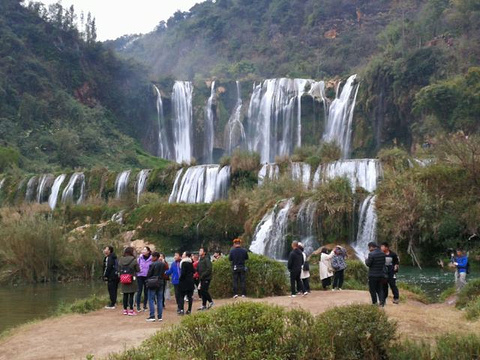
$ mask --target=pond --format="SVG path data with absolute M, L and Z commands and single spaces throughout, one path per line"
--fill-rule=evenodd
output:
M 97 281 L 94 282 L 54 283 L 18 286 L 4 286 L 0 287 L 0 333 L 8 329 L 33 320 L 45 318 L 52 315 L 61 303 L 71 303 L 78 299 L 86 298 L 94 294 L 102 296 L 107 294 L 106 286 L 103 282 Z

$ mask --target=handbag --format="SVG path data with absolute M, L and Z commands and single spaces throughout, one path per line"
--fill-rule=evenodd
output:
M 158 289 L 160 286 L 160 277 L 158 276 L 152 276 L 146 280 L 146 287 L 150 289 Z

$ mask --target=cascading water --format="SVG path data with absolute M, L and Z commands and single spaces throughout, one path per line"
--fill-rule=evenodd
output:
M 288 225 L 288 214 L 293 205 L 293 198 L 290 199 L 281 201 L 269 212 L 264 216 L 256 228 L 250 248 L 253 253 L 264 255 L 276 259 L 284 259 L 287 252 L 285 236 Z
M 151 171 L 150 169 L 144 169 L 139 172 L 137 176 L 137 180 L 135 186 L 135 188 L 137 196 L 137 203 L 139 203 L 140 197 L 143 192 L 145 192 L 147 184 L 148 177 Z
M 296 162 L 292 162 L 291 165 L 291 176 L 292 180 L 298 181 L 302 181 L 305 187 L 308 188 L 310 184 L 311 171 L 311 167 L 310 165 L 306 163 Z
M 25 202 L 33 202 L 35 199 L 35 195 L 36 187 L 38 183 L 38 179 L 37 176 L 34 176 L 30 178 L 27 184 L 25 200 L 27 201 Z
M 353 192 L 357 186 L 363 187 L 366 191 L 372 192 L 376 190 L 378 180 L 383 176 L 381 164 L 377 159 L 356 159 L 354 160 L 342 160 L 326 164 L 320 165 L 315 173 L 313 182 L 314 186 L 337 177 L 345 177 L 350 180 L 352 187 Z
M 115 183 L 115 187 L 116 199 L 120 199 L 122 196 L 126 191 L 128 187 L 128 183 L 131 171 L 127 170 L 122 172 L 117 175 Z
M 330 105 L 328 113 L 328 118 L 323 137 L 323 141 L 328 142 L 335 142 L 340 147 L 343 158 L 348 158 L 350 154 L 350 147 L 352 131 L 352 123 L 357 93 L 359 88 L 358 83 L 355 83 L 356 75 L 352 75 L 347 80 L 339 96 L 338 95 L 338 87 L 336 99 Z
M 215 81 L 212 81 L 211 86 L 211 92 L 206 105 L 205 110 L 205 126 L 204 143 L 204 147 L 203 162 L 206 164 L 211 164 L 213 161 L 214 132 L 214 112 L 212 107 L 215 103 L 215 99 L 216 95 L 215 90 Z
M 174 150 L 175 154 L 174 158 L 177 163 L 186 162 L 190 162 L 192 157 L 192 119 L 193 115 L 192 104 L 193 86 L 191 82 L 185 81 L 175 81 L 172 94 L 173 118 Z
M 54 210 L 56 206 L 58 198 L 58 195 L 60 188 L 66 177 L 66 175 L 64 174 L 60 174 L 54 181 L 49 198 L 48 199 L 48 203 L 51 209 Z
M 375 207 L 375 203 L 376 195 L 369 195 L 362 203 L 359 210 L 359 223 L 356 241 L 352 245 L 352 247 L 355 251 L 359 259 L 362 260 L 366 259 L 368 255 L 368 242 L 376 242 L 377 216 Z
M 279 168 L 277 164 L 273 163 L 269 164 L 264 164 L 259 172 L 258 177 L 258 184 L 259 186 L 263 184 L 265 180 L 266 179 L 271 180 L 275 180 L 279 178 Z
M 241 147 L 244 142 L 245 142 L 246 136 L 243 124 L 241 120 L 242 102 L 241 95 L 240 82 L 236 80 L 237 92 L 237 101 L 234 109 L 230 117 L 225 129 L 225 150 L 227 154 L 232 154 L 234 149 Z
M 45 174 L 40 176 L 40 178 L 38 182 L 37 194 L 37 198 L 36 199 L 38 203 L 42 203 L 47 200 L 48 200 L 45 193 L 47 192 L 52 185 L 54 179 L 53 175 L 49 174 Z
M 183 173 L 182 169 L 178 171 L 176 177 L 173 189 L 169 199 L 169 203 L 209 203 L 227 197 L 230 178 L 230 166 L 226 166 L 222 168 L 218 165 L 202 165 L 190 167 Z
M 318 249 L 319 245 L 316 234 L 317 216 L 316 218 L 317 203 L 311 199 L 307 199 L 302 203 L 298 212 L 296 221 L 297 231 L 299 235 L 299 240 L 303 243 L 304 247 L 304 251 L 308 257 L 314 250 Z
M 247 141 L 248 149 L 260 153 L 262 163 L 274 161 L 275 157 L 279 155 L 291 155 L 295 146 L 301 146 L 301 97 L 309 80 L 301 79 L 292 79 L 282 78 L 280 79 L 269 79 L 260 84 L 255 86 L 251 98 L 248 113 L 248 137 Z
M 64 203 L 71 202 L 75 202 L 74 197 L 75 188 L 80 186 L 80 193 L 77 199 L 76 203 L 79 204 L 84 201 L 85 181 L 85 177 L 83 173 L 73 173 L 67 185 L 63 191 L 62 196 L 62 202 Z
M 0 191 L 3 187 L 5 182 L 5 178 L 4 177 L 1 181 L 0 179 Z
M 163 108 L 163 104 L 161 94 L 159 89 L 154 85 L 153 86 L 157 94 L 157 103 L 156 101 L 158 124 L 158 156 L 165 159 L 172 159 L 172 155 L 170 151 L 169 140 L 167 134 Z

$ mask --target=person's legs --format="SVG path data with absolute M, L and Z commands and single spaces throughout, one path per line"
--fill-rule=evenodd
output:
M 183 312 L 184 310 L 184 299 L 185 293 L 183 291 L 179 291 L 178 294 L 179 295 L 177 300 L 178 308 L 179 312 Z
M 388 285 L 388 280 L 383 278 L 378 278 L 377 280 L 376 289 L 376 293 L 377 293 L 380 305 L 383 306 L 385 305 L 384 286 L 383 286 L 386 281 Z
M 136 301 L 137 311 L 140 311 L 141 309 L 141 299 L 143 288 L 144 290 L 145 277 L 141 276 L 138 276 L 137 279 L 137 289 Z M 145 291 L 144 296 L 146 298 L 147 298 L 147 294 Z M 145 304 L 144 307 L 146 307 Z
M 458 290 L 461 291 L 462 289 L 466 284 L 466 272 L 461 272 L 463 273 L 459 273 L 459 285 Z
M 163 293 L 164 291 L 163 286 L 156 291 L 157 303 L 157 311 L 159 321 L 163 316 Z
M 392 277 L 390 278 L 389 279 L 389 284 L 393 294 L 393 298 L 394 302 L 399 300 L 399 292 L 398 288 L 396 284 L 396 279 Z M 386 300 L 388 296 L 388 286 L 387 289 L 387 293 L 386 291 L 384 295 L 385 297 Z
M 372 302 L 372 304 L 377 304 L 377 296 L 376 287 L 377 283 L 376 278 L 371 277 L 370 276 L 368 280 L 369 282 L 369 291 L 371 296 Z
M 246 296 L 246 272 L 244 271 L 240 271 L 239 275 L 240 281 L 240 285 L 242 296 Z
M 310 278 L 305 278 L 303 279 L 302 279 L 304 291 L 306 292 L 310 292 L 309 279 Z
M 176 286 L 174 283 L 174 288 L 175 298 L 177 306 L 177 311 L 181 311 L 179 310 L 183 309 L 183 303 L 181 308 L 180 305 L 181 292 L 178 284 Z
M 344 279 L 344 271 L 346 270 L 340 270 L 339 273 L 338 288 L 340 288 L 341 289 L 343 285 Z
M 338 287 L 339 279 L 339 271 L 335 271 L 334 276 L 333 283 L 333 287 L 332 285 L 333 289 L 334 289 Z
M 134 301 L 134 293 L 130 293 L 128 294 L 129 296 L 129 300 L 128 298 L 130 310 L 132 310 L 133 312 L 134 306 L 133 307 Z
M 205 281 L 201 281 L 202 303 L 203 304 L 201 305 L 206 306 L 207 301 L 211 303 L 213 302 L 208 290 L 209 290 L 210 281 L 208 280 L 203 280 Z
M 295 282 L 295 274 L 292 272 L 290 272 L 290 279 L 291 291 L 291 295 L 296 295 Z
M 234 295 L 238 295 L 238 284 L 240 277 L 240 272 L 236 271 L 233 271 L 233 293 Z
M 154 318 L 155 317 L 155 313 L 154 298 L 156 294 L 155 290 L 151 289 L 150 290 L 148 293 L 149 309 L 149 313 L 150 318 Z
M 126 310 L 127 310 L 128 306 L 128 294 L 124 293 L 123 294 L 123 309 Z
M 301 293 L 304 293 L 303 283 L 301 279 L 301 271 L 299 271 L 296 273 L 296 277 L 297 291 Z
M 110 306 L 115 306 L 117 301 L 117 295 L 118 283 L 117 279 L 111 279 L 109 280 L 108 281 L 107 286 L 109 294 L 110 300 Z
M 192 299 L 193 295 L 193 291 L 188 291 L 186 294 L 188 301 L 188 313 L 191 313 L 193 303 Z M 202 287 L 203 289 L 203 286 Z

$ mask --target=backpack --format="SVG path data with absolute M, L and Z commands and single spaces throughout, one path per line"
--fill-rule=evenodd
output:
M 133 282 L 134 268 L 133 270 L 130 266 L 132 263 L 134 259 L 132 259 L 132 261 L 127 265 L 122 265 L 119 271 L 120 277 L 120 283 L 125 284 L 127 285 L 132 283 Z

